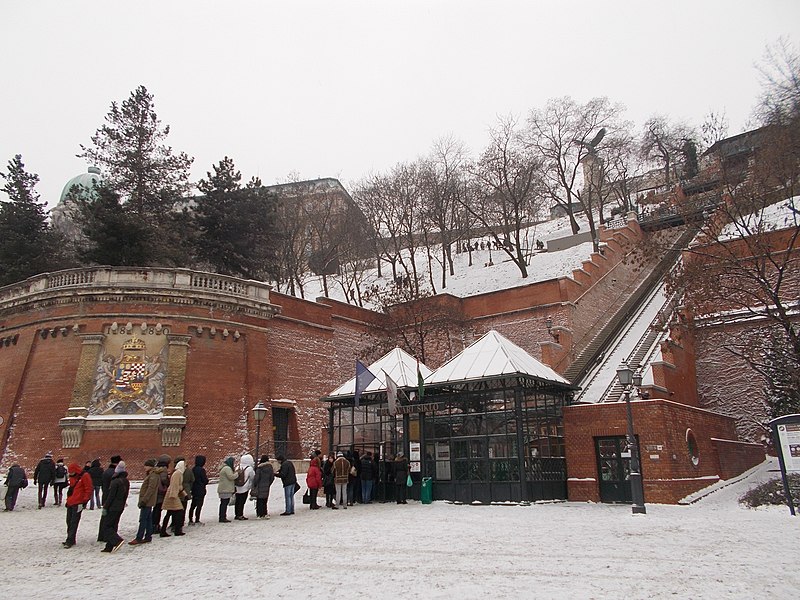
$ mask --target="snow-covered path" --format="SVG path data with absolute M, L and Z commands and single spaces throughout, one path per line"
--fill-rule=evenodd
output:
M 217 496 L 211 485 L 204 510 L 205 527 L 189 527 L 183 538 L 155 539 L 152 544 L 136 547 L 125 545 L 117 554 L 100 554 L 101 545 L 95 542 L 99 511 L 87 511 L 80 527 L 77 546 L 67 551 L 61 547 L 65 532 L 63 508 L 53 507 L 35 511 L 35 492 L 30 488 L 24 491 L 17 511 L 0 514 L 0 589 L 4 598 L 220 598 L 403 598 L 407 599 L 550 598 L 795 598 L 800 587 L 796 558 L 800 553 L 800 519 L 791 517 L 785 508 L 750 510 L 739 507 L 735 499 L 754 481 L 771 474 L 762 468 L 743 481 L 731 485 L 690 506 L 648 505 L 648 515 L 632 517 L 629 506 L 565 503 L 524 506 L 459 506 L 446 503 L 375 504 L 334 511 L 325 508 L 312 512 L 298 502 L 296 516 L 220 524 L 216 522 Z M 138 510 L 127 508 L 119 531 L 127 539 L 133 537 Z M 282 490 L 275 484 L 269 510 L 275 516 L 283 509 Z

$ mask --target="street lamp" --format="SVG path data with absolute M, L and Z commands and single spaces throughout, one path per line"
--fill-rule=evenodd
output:
M 641 373 L 637 372 L 630 368 L 626 362 L 617 367 L 617 374 L 621 385 L 623 385 L 627 414 L 627 440 L 631 456 L 630 463 L 630 481 L 631 485 L 632 509 L 632 514 L 646 514 L 646 508 L 644 502 L 643 487 L 638 446 L 635 438 L 630 397 L 632 384 L 638 387 L 642 381 Z
M 256 453 L 255 460 L 258 461 L 259 459 L 260 443 L 260 431 L 261 423 L 267 413 L 267 409 L 264 405 L 260 400 L 252 409 L 253 415 L 257 425 L 256 440 Z

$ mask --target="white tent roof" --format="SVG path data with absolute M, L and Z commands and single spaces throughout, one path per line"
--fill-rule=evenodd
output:
M 538 379 L 572 386 L 569 382 L 549 367 L 534 358 L 521 348 L 508 340 L 496 331 L 491 330 L 459 354 L 443 365 L 424 381 L 428 385 L 475 380 L 510 375 L 525 375 Z
M 402 349 L 397 347 L 367 367 L 376 378 L 367 387 L 363 393 L 369 394 L 386 390 L 385 373 L 397 384 L 398 388 L 417 388 L 417 360 Z M 355 395 L 355 376 L 330 393 L 328 397 L 346 397 Z M 420 372 L 425 379 L 433 373 L 427 366 L 420 362 L 419 367 Z

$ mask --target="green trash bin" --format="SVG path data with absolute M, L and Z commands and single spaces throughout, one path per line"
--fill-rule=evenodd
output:
M 432 477 L 423 477 L 421 482 L 420 499 L 422 504 L 432 504 Z

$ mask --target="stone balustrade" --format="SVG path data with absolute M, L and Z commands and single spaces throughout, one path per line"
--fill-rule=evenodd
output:
M 186 295 L 203 296 L 234 297 L 238 300 L 256 304 L 269 305 L 271 286 L 261 282 L 240 279 L 224 275 L 189 270 L 152 267 L 145 268 L 101 266 L 66 270 L 38 275 L 21 282 L 0 288 L 0 310 L 63 292 L 78 290 L 98 292 L 133 291 L 160 293 L 179 292 Z

